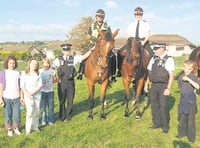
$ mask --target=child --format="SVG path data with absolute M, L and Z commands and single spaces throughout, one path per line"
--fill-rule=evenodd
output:
M 199 84 L 197 76 L 192 73 L 194 65 L 194 64 L 192 61 L 188 60 L 186 60 L 183 65 L 183 73 L 179 76 L 178 81 L 178 85 L 181 93 L 181 97 L 178 108 L 178 118 L 179 122 L 178 127 L 178 135 L 175 137 L 180 138 L 186 136 L 190 142 L 194 142 L 195 140 L 195 113 L 197 113 L 197 107 L 196 98 L 195 89 L 199 89 Z
M 7 135 L 11 137 L 13 134 L 13 133 L 12 126 L 14 130 L 14 131 L 17 135 L 21 135 L 21 132 L 19 131 L 20 117 L 20 89 L 19 84 L 20 76 L 20 72 L 16 70 L 17 66 L 18 66 L 16 58 L 13 56 L 8 56 L 8 57 L 4 63 L 4 70 L 0 72 L 0 104 L 6 108 L 4 108 L 5 122 L 5 127 L 6 127 L 8 131 Z M 23 101 L 23 96 L 21 99 L 22 103 Z M 13 121 L 12 119 L 13 117 Z
M 41 92 L 40 90 L 42 86 L 42 80 L 39 74 L 39 64 L 37 60 L 33 59 L 29 60 L 27 67 L 24 73 L 22 74 L 21 79 L 21 89 L 23 90 L 24 94 L 25 103 L 26 109 L 26 125 L 25 127 L 26 131 L 26 135 L 29 135 L 32 129 L 36 131 L 39 131 L 39 127 L 38 129 L 39 123 L 39 111 L 41 96 Z
M 46 125 L 47 121 L 49 125 L 53 125 L 54 121 L 54 98 L 53 83 L 56 82 L 56 79 L 54 70 L 49 67 L 51 67 L 49 59 L 45 58 L 44 60 L 43 58 L 43 69 L 40 70 L 40 74 L 42 79 L 41 98 L 41 113 L 42 117 L 41 119 L 42 125 Z M 48 118 L 46 112 L 46 108 L 48 105 Z

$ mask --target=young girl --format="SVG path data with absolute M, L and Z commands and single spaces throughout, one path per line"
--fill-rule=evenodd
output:
M 39 131 L 39 127 L 38 129 L 39 123 L 39 111 L 41 96 L 41 92 L 40 90 L 42 86 L 42 80 L 39 74 L 39 64 L 37 60 L 33 59 L 32 59 L 30 60 L 29 61 L 27 67 L 24 73 L 22 74 L 20 83 L 21 85 L 21 89 L 23 90 L 24 94 L 25 103 L 26 107 L 26 125 L 25 127 L 26 131 L 26 135 L 29 135 L 32 129 L 36 131 Z
M 19 132 L 20 116 L 20 89 L 19 84 L 20 76 L 20 72 L 16 70 L 17 66 L 18 66 L 16 58 L 13 56 L 9 56 L 5 62 L 4 63 L 4 70 L 0 72 L 0 104 L 6 108 L 4 108 L 5 122 L 5 127 L 6 127 L 8 131 L 7 135 L 10 136 L 14 135 L 13 134 L 13 129 L 17 135 L 21 135 L 20 130 Z M 23 98 L 21 98 L 21 99 L 23 103 Z M 13 117 L 13 121 L 12 119 Z
M 196 98 L 195 89 L 199 89 L 199 84 L 197 76 L 192 73 L 194 65 L 194 64 L 192 61 L 188 60 L 186 60 L 183 65 L 183 73 L 179 76 L 178 81 L 178 85 L 181 93 L 181 97 L 178 108 L 178 118 L 179 122 L 178 127 L 178 135 L 175 137 L 180 138 L 186 136 L 190 142 L 194 142 L 195 140 L 195 129 L 196 131 L 195 124 L 195 113 L 197 113 L 197 107 Z
M 44 60 L 43 58 L 43 69 L 40 70 L 40 74 L 42 79 L 42 85 L 41 94 L 42 92 L 41 101 L 41 113 L 42 117 L 41 119 L 42 125 L 46 125 L 47 122 L 49 125 L 53 125 L 54 121 L 54 96 L 53 83 L 56 82 L 56 79 L 54 70 L 49 67 L 51 67 L 49 59 L 45 58 Z M 46 113 L 46 108 L 48 107 L 48 117 Z

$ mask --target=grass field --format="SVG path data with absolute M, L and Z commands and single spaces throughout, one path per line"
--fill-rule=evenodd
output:
M 130 117 L 126 119 L 123 118 L 124 110 L 123 102 L 124 100 L 124 90 L 121 78 L 118 78 L 117 82 L 112 84 L 112 88 L 108 88 L 106 98 L 108 105 L 105 110 L 107 119 L 104 121 L 100 121 L 99 117 L 100 113 L 99 90 L 100 86 L 96 85 L 95 99 L 94 118 L 92 121 L 87 120 L 88 110 L 89 106 L 87 98 L 88 96 L 88 92 L 86 84 L 86 80 L 85 78 L 81 81 L 76 81 L 76 93 L 74 103 L 73 119 L 69 122 L 62 122 L 58 121 L 58 101 L 56 88 L 55 84 L 55 109 L 56 121 L 53 126 L 40 126 L 41 132 L 32 132 L 29 136 L 25 136 L 25 108 L 21 113 L 21 127 L 22 135 L 20 136 L 7 137 L 7 132 L 4 127 L 4 121 L 3 108 L 0 108 L 0 147 L 7 148 L 5 147 L 12 148 L 53 148 L 80 148 L 85 147 L 89 148 L 98 147 L 102 148 L 103 147 L 113 148 L 117 147 L 124 148 L 172 148 L 200 148 L 200 113 L 196 113 L 196 139 L 195 143 L 188 142 L 187 138 L 178 139 L 175 137 L 177 134 L 177 111 L 180 93 L 177 87 L 177 82 L 175 79 L 171 93 L 171 97 L 169 97 L 170 113 L 170 128 L 168 134 L 162 134 L 161 129 L 153 130 L 148 129 L 152 124 L 151 117 L 152 119 L 150 107 L 144 109 L 144 101 L 141 102 L 142 114 L 141 120 L 135 120 L 135 108 L 130 106 L 129 105 L 130 113 Z M 181 65 L 185 57 L 178 58 L 175 58 L 176 66 L 176 74 L 181 70 Z M 24 69 L 24 63 L 21 63 L 19 69 Z M 200 106 L 199 95 L 198 97 L 198 106 Z

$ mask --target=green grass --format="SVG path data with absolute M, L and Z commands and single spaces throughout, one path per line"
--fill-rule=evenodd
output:
M 21 147 L 30 148 L 34 147 L 49 148 L 59 148 L 63 147 L 78 148 L 86 147 L 90 148 L 97 147 L 104 147 L 113 148 L 117 147 L 138 148 L 186 148 L 194 147 L 196 148 L 200 147 L 200 122 L 199 111 L 196 115 L 196 139 L 195 143 L 189 143 L 187 138 L 178 139 L 175 137 L 177 134 L 177 111 L 180 94 L 178 90 L 177 81 L 175 80 L 173 84 L 173 88 L 169 99 L 170 111 L 170 126 L 169 133 L 165 135 L 161 133 L 161 129 L 153 130 L 149 130 L 148 127 L 152 125 L 150 105 L 147 109 L 144 109 L 144 101 L 141 102 L 141 108 L 143 112 L 141 120 L 135 120 L 135 109 L 129 106 L 130 112 L 130 117 L 126 119 L 123 117 L 124 111 L 124 107 L 122 104 L 124 100 L 124 90 L 121 78 L 118 78 L 117 82 L 112 84 L 112 88 L 108 88 L 106 98 L 108 105 L 105 109 L 107 119 L 104 121 L 100 121 L 99 117 L 100 113 L 99 97 L 100 93 L 100 86 L 96 85 L 95 99 L 94 118 L 92 121 L 87 120 L 88 110 L 89 106 L 87 98 L 88 96 L 88 92 L 86 84 L 86 80 L 85 78 L 81 81 L 76 81 L 76 93 L 74 103 L 73 119 L 69 122 L 58 122 L 58 106 L 57 89 L 55 84 L 55 105 L 56 123 L 52 126 L 40 127 L 41 132 L 32 132 L 29 136 L 25 136 L 25 131 L 24 127 L 25 123 L 25 109 L 21 113 L 21 127 L 22 135 L 20 136 L 7 137 L 7 133 L 4 127 L 4 117 L 2 107 L 0 110 L 0 147 L 16 147 L 23 148 Z M 176 74 L 181 70 L 181 64 L 185 57 L 175 58 L 176 66 Z M 18 67 L 23 70 L 24 65 Z M 198 99 L 198 106 L 200 106 L 200 102 Z

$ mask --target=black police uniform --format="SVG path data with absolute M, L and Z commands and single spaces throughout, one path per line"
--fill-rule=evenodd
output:
M 157 128 L 161 127 L 163 130 L 163 132 L 167 133 L 169 128 L 169 118 L 170 120 L 169 113 L 168 101 L 168 96 L 163 95 L 163 93 L 167 86 L 169 78 L 169 74 L 167 70 L 165 68 L 165 63 L 169 56 L 165 55 L 166 56 L 162 59 L 156 56 L 152 57 L 154 58 L 154 62 L 152 66 L 152 70 L 149 73 L 149 78 L 152 83 L 151 89 L 150 92 L 151 104 L 151 108 L 153 119 L 153 124 L 154 124 L 152 128 Z
M 59 119 L 63 121 L 66 119 L 69 120 L 71 119 L 72 112 L 73 106 L 73 102 L 75 91 L 75 85 L 74 78 L 76 75 L 76 70 L 73 63 L 74 61 L 74 57 L 72 56 L 67 57 L 67 59 L 64 59 L 63 56 L 60 56 L 59 59 L 60 65 L 57 70 L 58 72 L 58 76 L 61 81 L 62 82 L 58 83 L 58 95 L 60 103 L 59 114 Z M 70 50 L 70 48 L 67 49 L 63 48 L 63 50 Z M 66 102 L 67 99 L 67 107 L 65 106 Z M 69 46 L 68 43 L 67 45 Z

